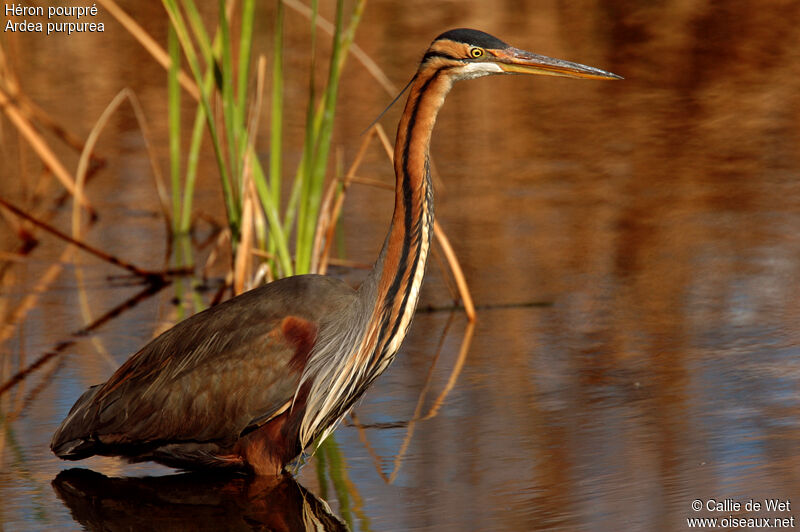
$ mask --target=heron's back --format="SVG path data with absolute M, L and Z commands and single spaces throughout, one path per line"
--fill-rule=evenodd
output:
M 214 455 L 231 451 L 238 439 L 280 413 L 293 400 L 305 363 L 320 330 L 346 318 L 357 292 L 336 278 L 314 275 L 304 275 L 283 279 L 255 289 L 186 319 L 150 342 L 118 369 L 106 383 L 91 388 L 80 397 L 54 435 L 50 448 L 61 458 L 77 460 L 96 454 L 125 456 L 133 460 L 155 460 L 184 467 L 194 462 L 213 461 Z M 165 454 L 175 460 L 158 459 Z

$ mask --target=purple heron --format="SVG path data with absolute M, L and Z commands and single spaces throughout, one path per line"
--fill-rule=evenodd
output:
M 431 240 L 433 217 L 433 192 L 429 169 L 429 144 L 437 114 L 454 82 L 494 74 L 516 73 L 600 79 L 620 79 L 610 72 L 517 49 L 486 33 L 470 29 L 454 29 L 433 40 L 411 82 L 407 102 L 397 130 L 394 163 L 396 178 L 395 206 L 389 231 L 373 269 L 356 291 L 338 279 L 316 275 L 302 275 L 282 279 L 254 289 L 186 319 L 150 342 L 123 364 L 104 384 L 92 387 L 79 398 L 52 438 L 51 448 L 61 459 L 76 460 L 93 455 L 121 456 L 133 462 L 150 460 L 181 469 L 226 468 L 261 475 L 277 475 L 311 443 L 322 441 L 392 361 L 406 334 L 416 307 Z

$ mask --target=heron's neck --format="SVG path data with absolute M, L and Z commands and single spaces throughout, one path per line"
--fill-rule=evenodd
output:
M 367 336 L 372 335 L 375 347 L 372 353 L 375 360 L 380 362 L 379 372 L 383 370 L 399 347 L 410 324 L 418 299 L 433 230 L 433 193 L 429 164 L 429 147 L 432 131 L 437 115 L 452 84 L 450 77 L 439 68 L 418 73 L 411 87 L 408 100 L 398 128 L 394 157 L 396 180 L 395 205 L 391 225 L 379 258 L 370 276 L 362 288 L 362 296 L 371 300 L 374 309 L 371 330 L 367 329 Z
M 364 391 L 369 383 L 382 373 L 391 362 L 405 335 L 416 307 L 433 229 L 433 192 L 430 177 L 428 156 L 431 134 L 437 114 L 452 83 L 446 71 L 438 69 L 418 73 L 411 87 L 407 104 L 398 129 L 394 160 L 397 179 L 395 206 L 391 226 L 376 264 L 359 289 L 358 308 L 353 308 L 344 334 L 355 331 L 359 338 L 353 338 L 352 351 L 341 351 L 341 328 L 322 329 L 301 381 L 309 380 L 312 386 L 300 430 L 301 446 L 305 446 L 318 437 L 324 437 Z

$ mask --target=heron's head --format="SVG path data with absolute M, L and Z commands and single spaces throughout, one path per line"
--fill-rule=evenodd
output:
M 601 79 L 623 79 L 619 76 L 606 71 L 580 64 L 539 55 L 512 47 L 499 39 L 484 32 L 472 29 L 461 28 L 448 31 L 438 36 L 432 43 L 422 60 L 420 70 L 431 68 L 437 69 L 444 68 L 453 80 L 469 79 L 494 74 L 534 74 L 580 78 Z

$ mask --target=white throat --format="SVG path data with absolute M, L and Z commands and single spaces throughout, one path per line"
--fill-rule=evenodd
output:
M 472 63 L 468 63 L 457 70 L 457 74 L 453 77 L 458 80 L 465 80 L 472 79 L 492 74 L 505 73 L 497 63 L 491 62 L 474 62 Z

